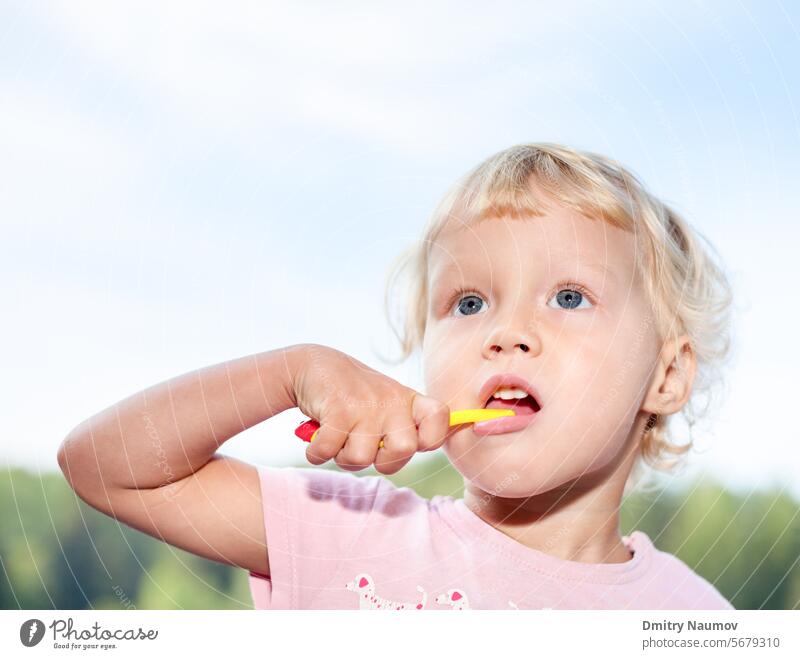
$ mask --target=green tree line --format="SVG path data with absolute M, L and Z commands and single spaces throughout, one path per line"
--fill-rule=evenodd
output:
M 194 556 L 141 533 L 91 508 L 75 495 L 60 473 L 35 474 L 25 470 L 13 468 L 0 472 L 0 608 L 7 609 L 248 609 L 252 604 L 245 571 Z M 679 490 L 667 489 L 629 494 L 622 505 L 621 526 L 625 535 L 636 528 L 648 534 L 658 549 L 674 554 L 711 583 L 738 609 L 800 609 L 800 505 L 780 488 L 734 492 L 711 479 L 701 478 Z M 388 478 L 399 486 L 408 486 L 427 498 L 440 494 L 461 497 L 463 480 L 440 453 L 423 460 L 412 460 L 404 469 Z M 377 474 L 374 470 L 363 470 L 358 476 Z

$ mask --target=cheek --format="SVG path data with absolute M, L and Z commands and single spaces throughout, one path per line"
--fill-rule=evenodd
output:
M 572 403 L 567 410 L 559 404 L 558 411 L 564 414 L 563 429 L 565 436 L 574 438 L 572 458 L 577 462 L 599 466 L 604 464 L 616 454 L 627 437 L 646 391 L 649 362 L 649 345 L 627 335 L 599 343 L 580 355 L 569 377 L 572 385 L 564 388 L 569 390 Z
M 613 327 L 609 331 L 588 333 L 577 341 L 570 341 L 558 351 L 561 377 L 573 386 L 566 387 L 579 396 L 594 397 L 598 391 L 608 390 L 616 380 L 618 386 L 632 382 L 631 374 L 637 374 L 642 355 L 633 354 L 631 338 L 620 330 L 615 336 Z
M 464 383 L 469 381 L 462 361 L 449 359 L 441 353 L 428 358 L 424 363 L 424 379 L 427 395 L 434 397 L 450 405 L 459 398 L 459 392 L 464 389 Z
M 627 331 L 620 331 L 619 335 L 607 343 L 608 351 L 597 374 L 597 385 L 599 385 L 603 401 L 625 405 L 630 405 L 639 397 L 643 396 L 647 381 L 654 362 L 655 355 L 653 354 L 652 337 L 646 334 L 632 332 L 629 328 L 620 328 Z
M 474 362 L 471 351 L 467 350 L 462 340 L 451 332 L 445 332 L 441 330 L 428 330 L 423 343 L 422 360 L 423 375 L 427 394 L 445 399 L 444 393 L 449 397 L 457 394 L 460 388 L 470 381 L 470 371 Z

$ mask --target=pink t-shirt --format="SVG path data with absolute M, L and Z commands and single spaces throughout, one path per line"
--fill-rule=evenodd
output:
M 353 473 L 315 468 L 275 467 L 259 466 L 259 472 L 271 577 L 248 573 L 255 609 L 734 609 L 714 587 L 674 556 L 656 549 L 647 535 L 637 530 L 622 539 L 635 555 L 625 563 L 594 564 L 563 560 L 525 546 L 486 523 L 458 499 L 443 495 L 427 500 L 408 487 L 399 488 L 383 476 L 357 476 Z

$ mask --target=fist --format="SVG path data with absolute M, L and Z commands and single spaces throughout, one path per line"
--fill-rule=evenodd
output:
M 299 409 L 320 423 L 320 427 L 313 441 L 306 446 L 306 457 L 311 464 L 320 465 L 332 458 L 341 469 L 356 472 L 373 464 L 378 472 L 388 475 L 397 472 L 419 451 L 431 451 L 441 447 L 451 431 L 449 425 L 450 411 L 448 406 L 438 400 L 420 393 L 378 372 L 343 352 L 317 344 L 301 345 L 298 364 L 293 377 L 294 398 Z

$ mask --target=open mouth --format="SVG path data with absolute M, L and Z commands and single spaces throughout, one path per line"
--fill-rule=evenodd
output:
M 517 415 L 531 415 L 540 411 L 541 407 L 533 396 L 529 394 L 522 398 L 517 398 L 507 399 L 490 397 L 483 407 L 486 409 L 513 409 Z

